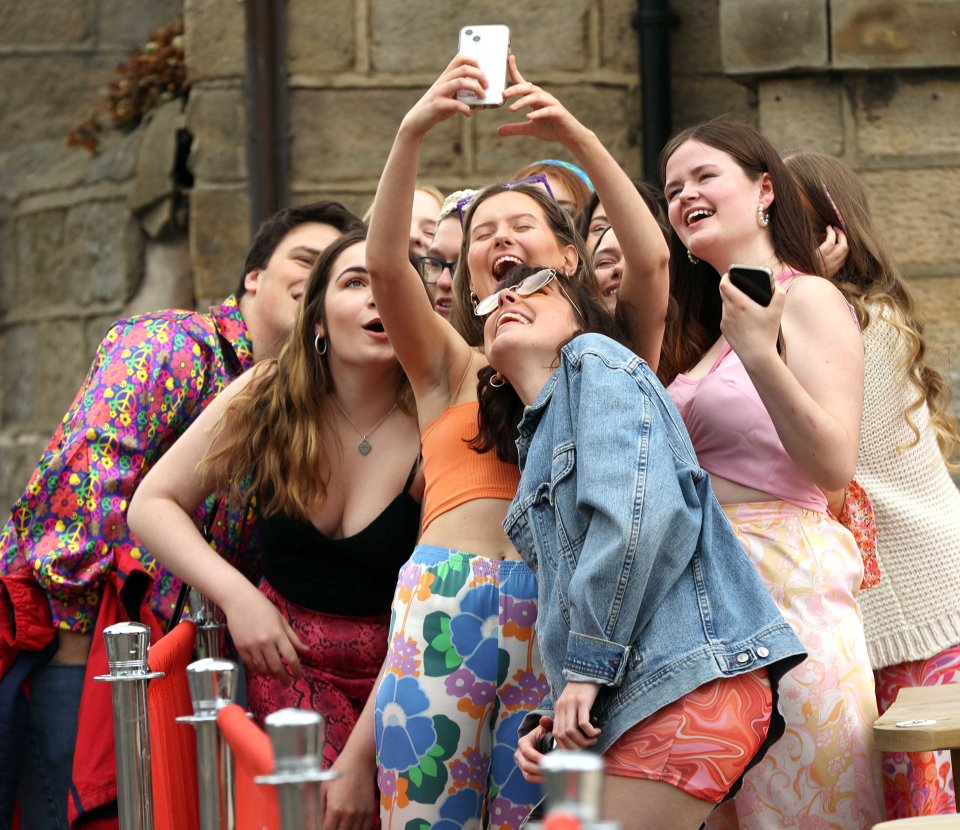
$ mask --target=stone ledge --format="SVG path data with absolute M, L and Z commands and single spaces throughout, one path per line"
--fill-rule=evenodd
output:
M 342 90 L 347 89 L 384 91 L 410 89 L 418 91 L 418 97 L 426 91 L 437 78 L 439 71 L 435 74 L 429 73 L 380 73 L 362 74 L 357 72 L 327 73 L 297 73 L 289 75 L 288 84 L 289 90 Z M 588 83 L 598 85 L 636 87 L 641 83 L 637 72 L 601 67 L 580 72 L 554 68 L 544 70 L 528 77 L 530 81 L 548 89 L 552 86 L 563 87 Z
M 827 0 L 721 0 L 719 19 L 723 71 L 733 75 L 754 75 L 778 72 L 829 68 L 829 57 Z
M 843 69 L 871 69 L 935 67 L 960 67 L 960 2 L 951 0 L 830 0 L 833 67 Z

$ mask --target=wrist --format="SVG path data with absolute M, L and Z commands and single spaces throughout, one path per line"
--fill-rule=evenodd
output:
M 575 156 L 582 167 L 586 168 L 588 162 L 593 156 L 593 151 L 600 140 L 593 131 L 580 124 L 578 128 L 574 130 L 566 146 Z
M 251 602 L 255 602 L 257 597 L 263 597 L 259 589 L 237 570 L 218 584 L 215 591 L 208 593 L 201 592 L 221 609 L 228 620 L 233 613 L 241 614 L 250 608 Z
M 359 766 L 372 769 L 377 768 L 375 742 L 349 739 L 338 759 L 338 764 L 342 766 Z
M 424 129 L 415 122 L 408 114 L 403 120 L 398 130 L 395 142 L 397 144 L 406 144 L 411 145 L 415 150 L 419 148 L 429 128 Z

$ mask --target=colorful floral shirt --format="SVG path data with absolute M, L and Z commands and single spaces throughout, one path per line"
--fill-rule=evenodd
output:
M 150 604 L 160 620 L 169 620 L 181 584 L 156 562 L 129 529 L 125 515 L 134 489 L 154 464 L 208 404 L 232 380 L 253 364 L 252 346 L 236 298 L 231 297 L 207 314 L 172 309 L 117 321 L 102 341 L 87 377 L 50 442 L 0 536 L 0 571 L 7 573 L 29 565 L 48 596 L 54 627 L 81 633 L 93 632 L 105 579 L 113 565 L 115 553 L 124 550 L 136 558 L 155 579 Z M 194 517 L 211 539 L 211 544 L 252 579 L 259 573 L 253 508 L 231 512 L 211 498 Z

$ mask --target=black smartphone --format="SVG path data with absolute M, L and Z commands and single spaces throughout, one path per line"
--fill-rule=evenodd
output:
M 752 266 L 735 264 L 730 266 L 729 275 L 731 283 L 747 295 L 755 302 L 763 306 L 769 305 L 773 295 L 774 287 L 773 272 L 770 268 L 763 266 Z

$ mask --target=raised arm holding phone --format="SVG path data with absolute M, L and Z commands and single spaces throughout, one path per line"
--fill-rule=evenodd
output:
M 516 464 L 505 462 L 495 448 L 475 449 L 479 392 L 492 376 L 481 350 L 482 325 L 473 308 L 496 291 L 509 270 L 519 264 L 553 267 L 597 290 L 583 245 L 570 219 L 541 180 L 494 184 L 459 206 L 464 235 L 455 277 L 451 323 L 436 313 L 420 288 L 420 277 L 408 261 L 405 231 L 423 143 L 435 125 L 454 116 L 472 117 L 473 109 L 460 98 L 466 92 L 481 100 L 491 85 L 475 58 L 459 54 L 404 117 L 387 160 L 376 195 L 367 248 L 367 264 L 378 309 L 416 396 L 426 478 L 421 543 L 401 572 L 394 602 L 389 654 L 377 697 L 376 728 L 382 819 L 396 828 L 414 820 L 471 822 L 487 814 L 502 827 L 518 827 L 539 799 L 539 787 L 525 781 L 515 762 L 518 724 L 539 705 L 548 688 L 533 634 L 537 605 L 536 580 L 503 532 L 502 524 L 520 478 Z M 628 266 L 638 271 L 637 290 L 647 293 L 651 324 L 638 327 L 646 339 L 645 356 L 657 360 L 668 292 L 666 242 L 629 179 L 599 141 L 552 96 L 523 78 L 509 57 L 510 85 L 502 93 L 512 112 L 526 111 L 525 119 L 499 128 L 499 134 L 560 142 L 574 154 L 609 204 L 612 221 L 623 229 Z M 437 624 L 453 636 L 442 640 L 443 660 L 437 659 Z M 402 710 L 408 729 L 396 717 Z

